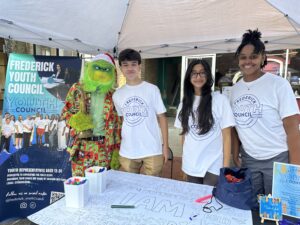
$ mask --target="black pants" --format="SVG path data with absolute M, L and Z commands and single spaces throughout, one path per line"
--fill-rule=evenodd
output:
M 4 149 L 6 149 L 9 153 L 9 148 L 11 137 L 10 135 L 7 139 L 3 134 L 1 137 L 1 141 L 0 152 Z
M 30 133 L 26 132 L 24 132 L 23 135 L 24 144 L 24 148 L 28 148 L 30 143 L 31 131 Z
M 44 135 L 45 133 L 45 144 L 49 144 L 49 132 L 45 132 Z
M 192 183 L 203 184 L 212 186 L 216 186 L 216 185 L 218 181 L 218 176 L 209 172 L 206 172 L 205 176 L 203 177 L 198 177 L 187 175 L 187 181 Z

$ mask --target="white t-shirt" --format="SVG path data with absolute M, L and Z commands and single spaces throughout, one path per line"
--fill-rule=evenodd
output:
M 63 130 L 66 126 L 65 120 L 62 120 L 58 122 L 58 130 L 63 131 Z
M 159 89 L 154 85 L 144 81 L 141 84 L 133 86 L 128 85 L 124 85 L 114 93 L 113 98 L 114 103 L 119 116 L 123 116 L 122 134 L 122 138 L 120 150 L 120 155 L 130 159 L 137 159 L 162 154 L 162 146 L 161 135 L 157 119 L 157 115 L 166 112 L 166 110 L 161 97 Z
M 24 130 L 22 122 L 24 121 L 21 121 L 17 120 L 14 125 L 15 127 L 16 134 L 17 133 L 23 133 L 23 128 Z
M 23 124 L 23 128 L 24 130 L 23 131 L 27 133 L 31 133 L 32 129 L 34 125 L 34 124 L 33 120 L 26 119 L 21 123 Z
M 49 127 L 51 120 L 49 119 L 44 119 L 45 123 L 45 132 L 48 132 L 49 131 Z
M 40 119 L 36 121 L 36 124 L 37 128 L 41 129 L 45 129 L 46 125 L 47 125 L 47 121 L 44 119 Z
M 13 133 L 17 132 L 16 131 L 15 126 L 15 121 L 11 120 L 10 123 L 10 124 L 13 128 Z
M 6 118 L 4 118 L 0 121 L 2 121 L 2 125 L 6 123 Z M 12 120 L 10 120 L 10 124 L 14 126 L 14 121 Z M 1 123 L 0 125 L 1 127 Z
M 191 176 L 200 177 L 204 177 L 207 171 L 214 174 L 219 175 L 219 171 L 222 166 L 223 168 L 223 144 L 222 129 L 234 126 L 235 124 L 231 108 L 226 96 L 219 93 L 212 93 L 212 111 L 214 120 L 214 124 L 211 130 L 207 133 L 203 135 L 198 134 L 199 130 L 197 124 L 198 123 L 193 121 L 192 116 L 189 117 L 189 132 L 185 134 L 185 137 L 183 147 L 182 166 L 182 170 L 187 174 Z M 174 126 L 178 128 L 182 128 L 182 124 L 178 117 L 182 107 L 182 103 L 181 102 L 178 108 Z M 197 108 L 200 103 L 201 97 L 196 95 L 193 105 L 194 112 L 195 112 Z M 197 113 L 194 113 L 196 122 L 197 121 Z
M 295 96 L 288 81 L 280 77 L 267 72 L 266 74 L 251 82 L 246 82 L 242 79 L 236 84 L 234 86 L 232 90 L 231 103 L 236 123 L 236 128 L 244 149 L 250 156 L 256 159 L 261 160 L 269 159 L 283 152 L 288 151 L 287 140 L 287 136 L 283 126 L 283 118 L 300 113 L 299 111 Z
M 2 135 L 7 136 L 11 136 L 14 132 L 14 127 L 11 123 L 7 124 L 6 123 L 2 124 L 2 129 L 1 127 Z
M 37 126 L 37 124 L 40 119 L 40 117 L 35 117 L 34 121 L 34 125 Z

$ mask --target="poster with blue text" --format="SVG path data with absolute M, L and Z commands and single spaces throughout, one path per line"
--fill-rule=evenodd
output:
M 300 166 L 296 165 L 283 163 L 279 163 L 275 162 L 273 172 L 273 184 L 272 195 L 277 198 L 281 198 L 282 204 L 282 214 L 298 218 L 300 218 Z
M 54 202 L 63 196 L 63 180 L 71 176 L 69 157 L 66 151 L 69 138 L 69 130 L 66 126 L 65 121 L 61 119 L 60 115 L 66 96 L 71 85 L 79 80 L 81 68 L 81 59 L 73 57 L 63 57 L 37 56 L 18 54 L 10 54 L 7 67 L 2 121 L 0 155 L 0 221 L 12 217 L 25 217 L 45 207 Z

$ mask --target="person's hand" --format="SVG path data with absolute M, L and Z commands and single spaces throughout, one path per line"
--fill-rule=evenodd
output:
M 93 121 L 91 116 L 82 112 L 75 113 L 77 114 L 72 115 L 69 121 L 70 126 L 78 132 L 79 132 L 92 129 L 94 128 Z
M 167 163 L 169 156 L 169 146 L 167 146 L 163 145 L 163 151 L 164 163 Z
M 241 166 L 241 159 L 238 155 L 237 157 L 233 157 L 233 161 L 235 166 L 240 168 Z

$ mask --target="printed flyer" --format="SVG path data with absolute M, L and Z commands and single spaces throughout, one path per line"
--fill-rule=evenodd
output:
M 18 54 L 10 54 L 7 68 L 2 119 L 2 124 L 0 162 L 0 171 L 1 175 L 0 184 L 0 221 L 12 217 L 25 217 L 49 205 L 64 196 L 63 181 L 71 175 L 69 156 L 66 151 L 69 138 L 69 131 L 66 126 L 65 121 L 61 119 L 60 115 L 64 102 L 66 96 L 71 85 L 79 80 L 81 68 L 81 59 L 72 57 L 63 57 L 37 56 Z
M 282 206 L 282 214 L 298 218 L 300 218 L 300 166 L 294 165 L 293 164 L 279 163 L 275 162 L 273 172 L 273 184 L 272 195 L 277 198 L 281 198 Z

